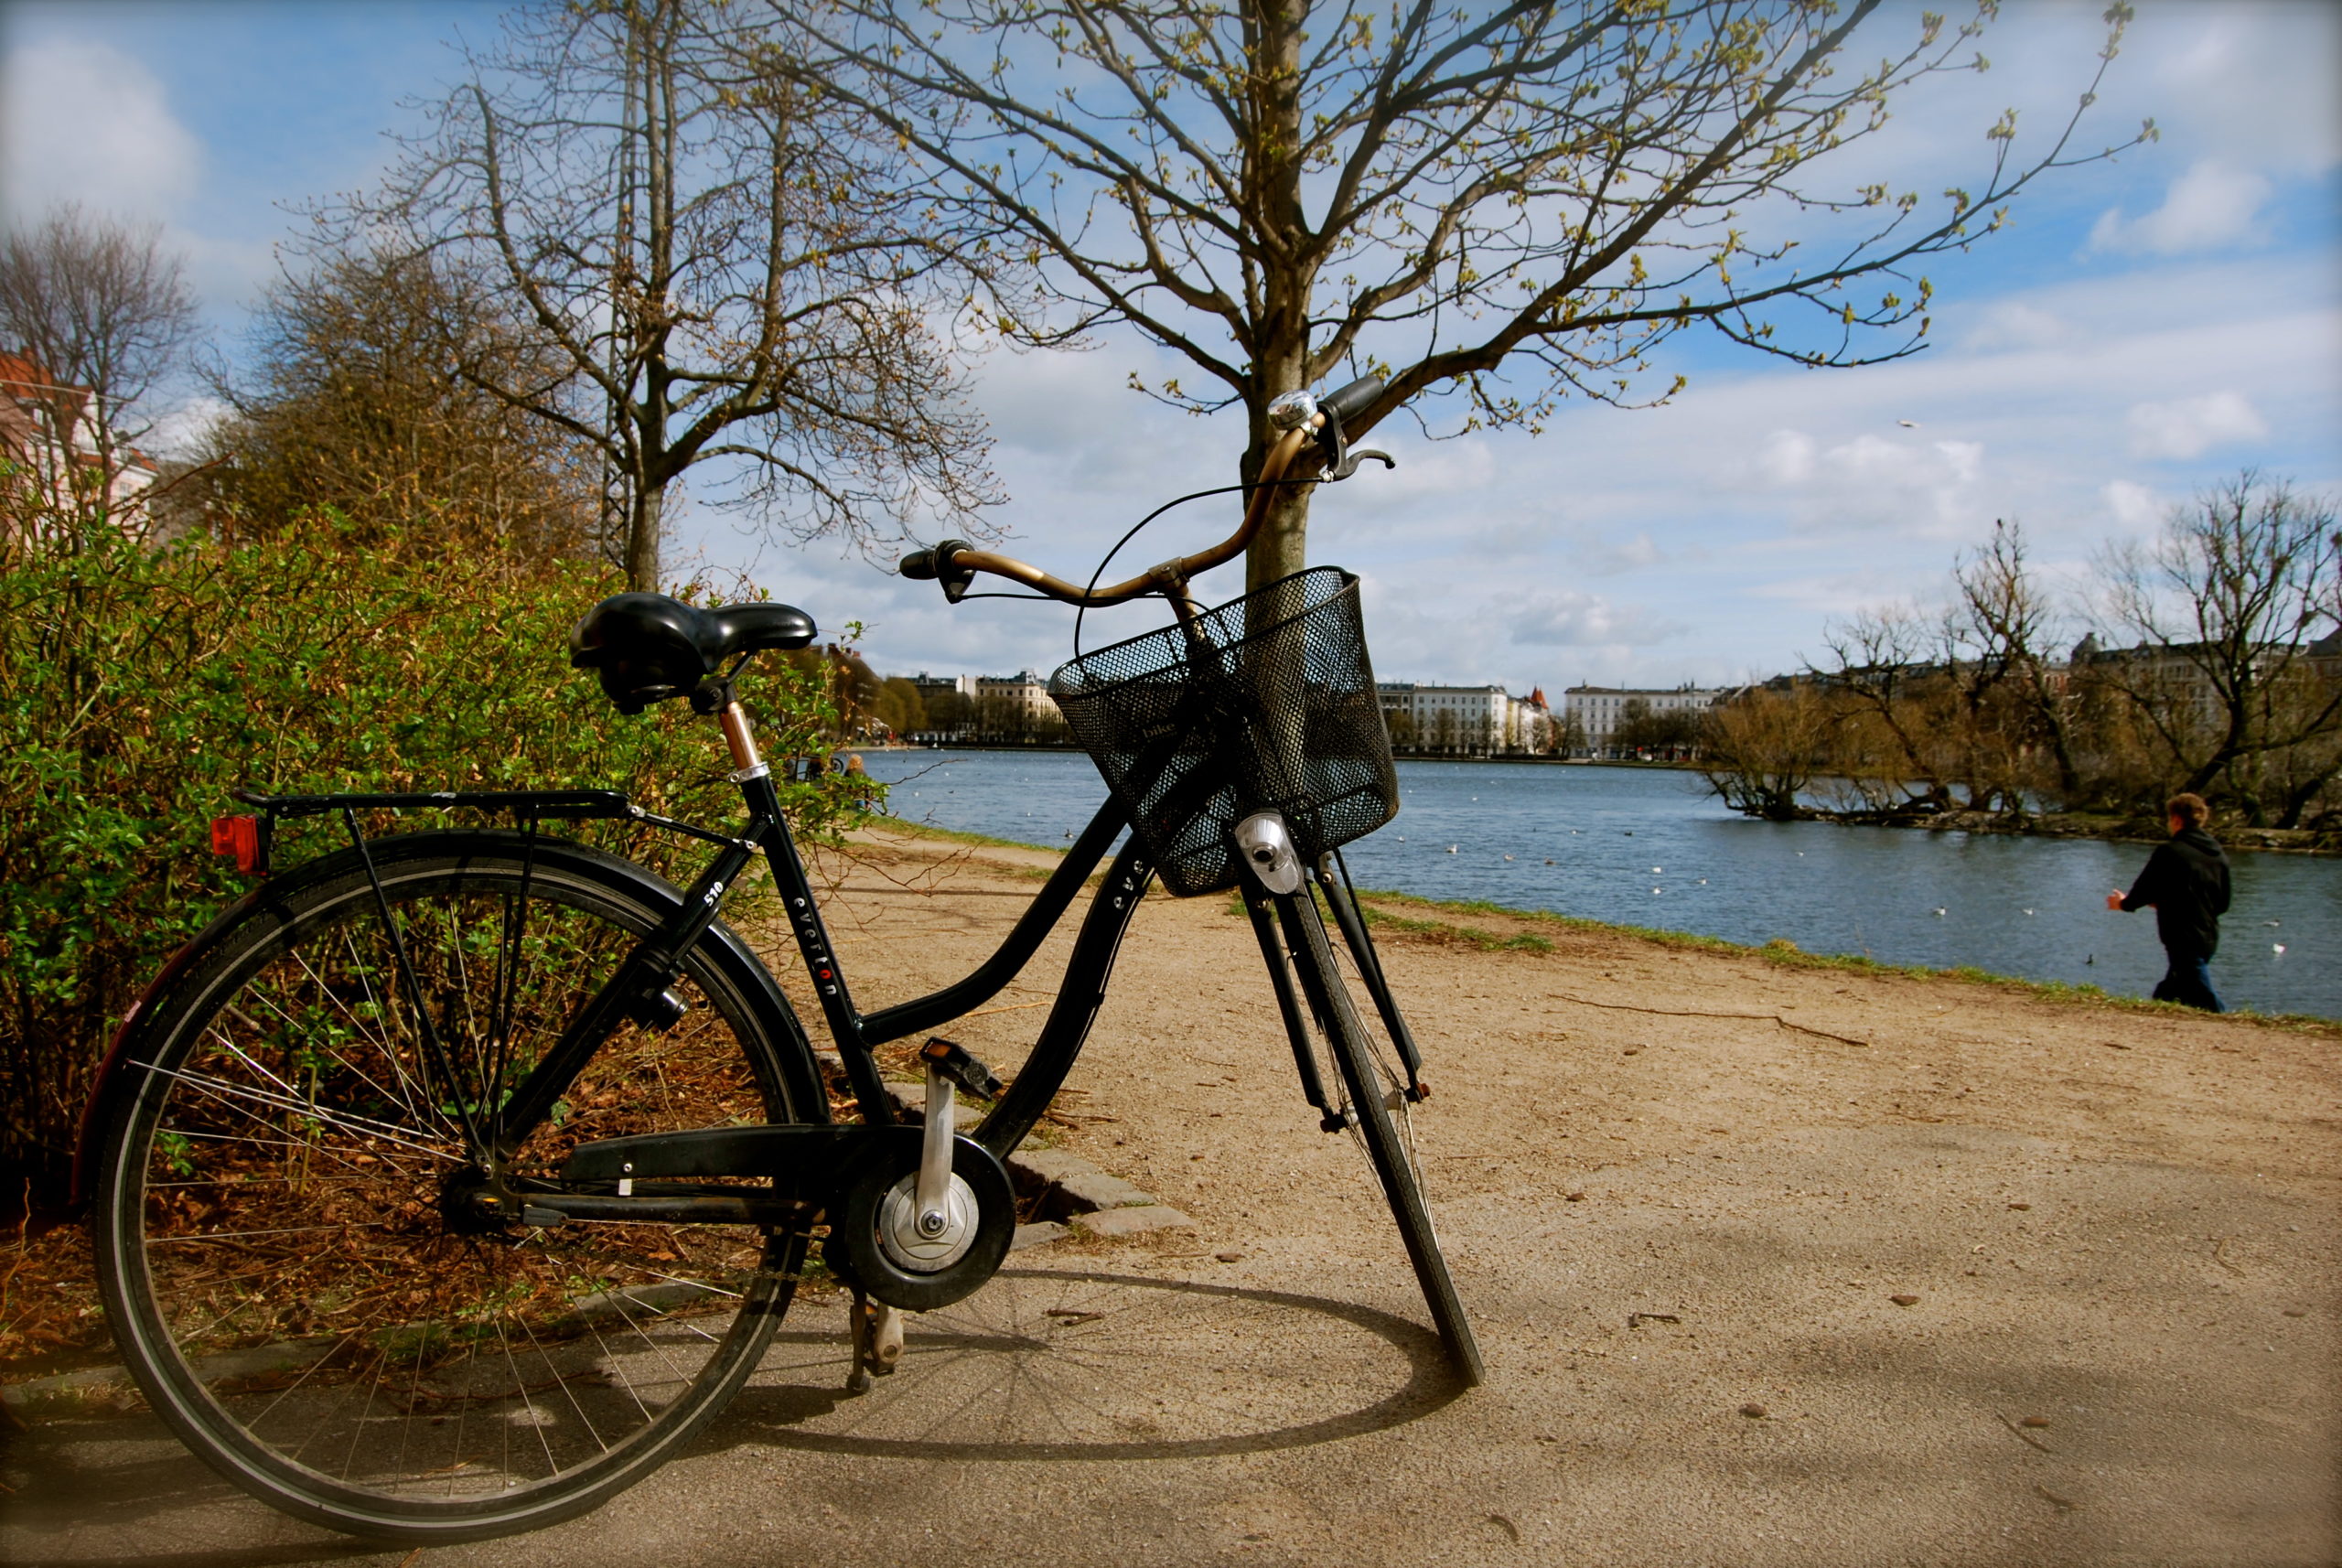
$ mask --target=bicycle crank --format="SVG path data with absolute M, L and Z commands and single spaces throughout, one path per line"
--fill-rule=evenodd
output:
M 871 1158 L 848 1178 L 833 1215 L 829 1249 L 843 1249 L 843 1274 L 881 1303 L 905 1311 L 924 1311 L 952 1304 L 973 1292 L 996 1273 L 1013 1240 L 1015 1215 L 1012 1185 L 999 1162 L 987 1149 L 954 1133 L 956 1085 L 997 1093 L 997 1080 L 957 1046 L 937 1039 L 927 1047 L 928 1094 L 918 1164 L 907 1170 L 899 1156 Z

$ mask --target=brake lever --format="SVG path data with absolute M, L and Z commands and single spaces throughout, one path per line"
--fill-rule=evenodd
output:
M 1328 482 L 1338 482 L 1354 476 L 1362 461 L 1369 458 L 1380 460 L 1387 469 L 1395 469 L 1395 459 L 1389 454 L 1378 448 L 1349 448 L 1341 462 L 1327 471 L 1326 478 Z

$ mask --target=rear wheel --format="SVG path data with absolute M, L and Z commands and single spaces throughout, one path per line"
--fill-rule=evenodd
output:
M 1486 1378 L 1477 1341 L 1453 1283 L 1423 1194 L 1423 1172 L 1413 1142 L 1406 1074 L 1394 1048 L 1368 1030 L 1332 949 L 1319 908 L 1305 882 L 1303 892 L 1276 900 L 1293 961 L 1314 1022 L 1322 1080 L 1329 1106 L 1364 1151 L 1384 1191 L 1452 1368 L 1467 1386 L 1478 1386 Z
M 574 845 L 507 834 L 425 834 L 371 844 L 392 920 L 353 854 L 283 878 L 161 1002 L 110 1091 L 96 1225 L 106 1303 L 126 1359 L 152 1404 L 198 1454 L 240 1485 L 284 1510 L 352 1533 L 414 1542 L 450 1542 L 536 1527 L 589 1508 L 643 1477 L 701 1425 L 754 1368 L 789 1302 L 806 1248 L 804 1230 L 632 1221 L 530 1224 L 498 1217 L 475 1197 L 487 1177 L 465 1124 L 482 1125 L 677 896 L 634 867 Z M 663 1006 L 618 1026 L 508 1165 L 515 1187 L 552 1176 L 581 1141 L 700 1126 L 823 1118 L 808 1050 L 768 978 L 719 926 L 693 949 Z

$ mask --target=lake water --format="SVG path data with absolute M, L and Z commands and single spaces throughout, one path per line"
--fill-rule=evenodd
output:
M 1359 885 L 1715 936 L 1751 945 L 1783 937 L 1808 951 L 1862 954 L 1892 963 L 1959 966 L 2147 995 L 2164 970 L 2151 915 L 2108 912 L 2104 894 L 2133 881 L 2148 845 L 1754 821 L 1726 811 L 1693 775 L 1660 769 L 1401 761 L 1402 811 L 1394 822 L 1345 851 Z M 2234 898 L 2211 973 L 2229 1005 L 2342 1018 L 2342 859 L 2233 852 Z M 872 775 L 897 783 L 890 808 L 903 818 L 1033 843 L 1064 844 L 1105 796 L 1088 757 L 1074 752 L 866 753 Z

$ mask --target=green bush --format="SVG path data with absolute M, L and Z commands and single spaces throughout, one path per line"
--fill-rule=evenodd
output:
M 349 547 L 329 515 L 297 532 L 232 549 L 205 542 L 156 553 L 103 527 L 49 532 L 37 548 L 0 519 L 0 1172 L 51 1200 L 60 1193 L 89 1079 L 124 1009 L 163 961 L 243 886 L 231 864 L 209 854 L 209 820 L 240 810 L 230 792 L 242 785 L 278 792 L 459 788 L 618 788 L 650 809 L 714 824 L 737 818 L 737 798 L 721 778 L 729 764 L 712 726 L 673 703 L 633 719 L 616 714 L 589 675 L 567 668 L 565 633 L 586 607 L 623 585 L 587 566 L 517 573 L 494 555 L 437 562 Z M 744 671 L 741 693 L 774 759 L 815 752 L 834 720 L 821 674 L 767 658 Z M 798 830 L 824 832 L 847 822 L 865 781 L 782 787 Z M 673 837 L 621 822 L 562 825 L 656 865 L 700 858 Z M 285 825 L 277 842 L 280 865 L 331 849 L 345 831 L 330 817 Z M 411 829 L 454 821 L 435 811 L 404 818 Z

